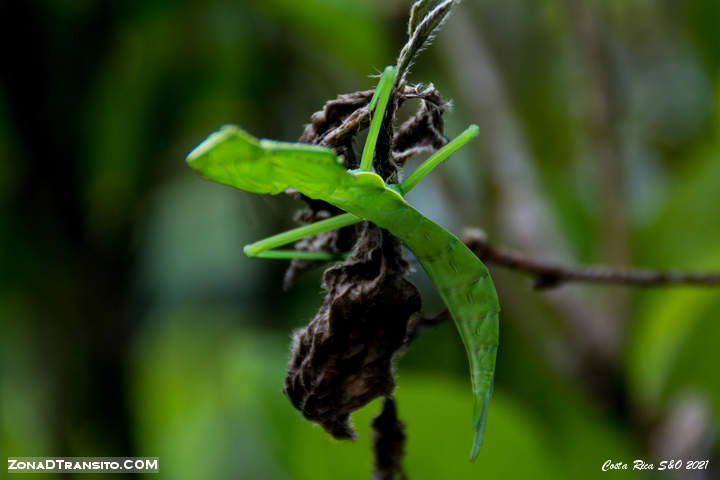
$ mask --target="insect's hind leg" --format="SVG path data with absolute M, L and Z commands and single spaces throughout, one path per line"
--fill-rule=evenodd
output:
M 324 252 L 310 252 L 283 250 L 271 250 L 277 247 L 297 241 L 303 238 L 357 223 L 363 219 L 349 213 L 345 213 L 304 226 L 300 227 L 269 237 L 245 246 L 244 253 L 250 257 L 281 259 L 334 260 L 341 259 L 343 256 Z
M 479 134 L 479 126 L 472 124 L 466 130 L 433 154 L 405 179 L 399 186 L 400 191 L 403 195 L 409 192 L 418 182 L 438 165 L 449 158 L 455 151 L 474 138 Z

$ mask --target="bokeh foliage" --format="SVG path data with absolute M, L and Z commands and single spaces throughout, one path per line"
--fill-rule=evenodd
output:
M 290 331 L 310 319 L 320 300 L 320 271 L 308 273 L 287 293 L 280 290 L 284 263 L 245 259 L 241 245 L 288 227 L 297 204 L 285 198 L 259 198 L 202 181 L 183 164 L 186 152 L 222 123 L 237 122 L 257 135 L 293 141 L 326 98 L 374 85 L 369 76 L 392 62 L 405 38 L 408 1 L 291 0 L 125 1 L 5 1 L 0 8 L 2 42 L 8 52 L 0 83 L 0 451 L 7 456 L 159 455 L 163 473 L 172 478 L 368 478 L 371 467 L 369 419 L 379 410 L 375 402 L 355 415 L 359 441 L 338 443 L 297 414 L 281 393 Z M 432 47 L 420 57 L 409 81 L 433 82 L 457 106 L 446 119 L 450 136 L 472 121 L 485 128 L 482 140 L 434 173 L 410 200 L 435 220 L 455 231 L 468 224 L 485 228 L 493 242 L 516 246 L 537 257 L 567 261 L 720 270 L 720 35 L 720 8 L 715 0 L 572 2 L 466 0 Z M 462 346 L 449 323 L 423 334 L 398 364 L 398 407 L 408 431 L 406 467 L 410 478 L 602 478 L 601 463 L 653 457 L 663 450 L 662 421 L 689 398 L 701 408 L 702 427 L 711 433 L 720 427 L 720 382 L 716 370 L 720 340 L 720 292 L 685 288 L 631 291 L 620 288 L 567 286 L 550 293 L 532 292 L 527 278 L 494 269 L 503 310 L 497 381 L 483 449 L 476 464 L 469 463 L 471 397 Z M 527 201 L 518 208 L 532 217 L 538 204 L 548 213 L 535 224 L 532 239 L 513 226 L 517 206 L 506 199 L 520 191 Z M 427 312 L 441 307 L 432 286 L 418 273 Z M 487 85 L 487 70 L 500 88 L 497 99 Z M 717 443 L 693 451 L 717 457 Z

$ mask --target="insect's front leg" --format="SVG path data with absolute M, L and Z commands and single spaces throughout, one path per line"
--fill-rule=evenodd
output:
M 370 171 L 372 166 L 372 162 L 376 144 L 389 98 L 393 87 L 396 72 L 394 67 L 389 66 L 385 68 L 376 88 L 374 94 L 368 107 L 373 113 L 371 123 L 365 145 L 363 149 L 360 166 L 359 170 Z
M 472 124 L 466 130 L 445 145 L 433 154 L 414 171 L 402 182 L 398 186 L 401 194 L 403 195 L 409 192 L 417 183 L 434 169 L 438 165 L 449 158 L 455 151 L 474 138 L 479 134 L 479 126 Z
M 250 257 L 277 259 L 333 260 L 340 260 L 342 256 L 326 252 L 308 252 L 289 250 L 272 250 L 277 247 L 298 241 L 303 238 L 354 224 L 363 220 L 351 213 L 346 213 L 300 227 L 269 237 L 245 246 L 244 253 Z

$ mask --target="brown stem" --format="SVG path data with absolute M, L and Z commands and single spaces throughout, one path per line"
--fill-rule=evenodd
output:
M 617 268 L 605 266 L 564 266 L 528 257 L 517 251 L 504 247 L 490 244 L 485 233 L 479 229 L 466 229 L 460 239 L 485 263 L 517 271 L 534 277 L 534 288 L 539 289 L 555 288 L 565 283 L 589 283 L 646 287 L 688 285 L 693 286 L 720 287 L 720 272 L 697 272 L 663 271 L 627 267 Z M 417 315 L 412 318 L 409 324 L 405 344 L 410 344 L 422 331 L 440 324 L 448 318 L 448 309 L 443 310 L 427 316 Z
M 487 263 L 518 271 L 535 277 L 535 288 L 553 288 L 565 283 L 575 282 L 613 284 L 632 286 L 666 286 L 683 285 L 706 286 L 720 286 L 720 272 L 698 272 L 664 271 L 626 267 L 590 266 L 585 265 L 568 267 L 532 258 L 508 248 L 490 244 L 483 231 L 476 229 L 464 231 L 463 241 L 480 259 Z

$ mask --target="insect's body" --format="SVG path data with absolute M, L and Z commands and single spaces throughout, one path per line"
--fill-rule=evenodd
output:
M 476 456 L 481 438 L 487 404 L 491 395 L 498 337 L 498 299 L 486 267 L 468 248 L 453 235 L 424 216 L 403 198 L 398 185 L 387 185 L 376 173 L 346 170 L 332 150 L 322 147 L 308 146 L 256 139 L 237 127 L 227 126 L 207 139 L 188 158 L 189 164 L 213 180 L 256 193 L 279 193 L 291 187 L 311 198 L 323 200 L 361 219 L 366 219 L 389 231 L 409 247 L 438 289 L 455 322 L 468 354 L 472 375 L 472 384 L 475 401 L 473 426 L 477 432 L 472 457 Z
M 488 404 L 492 391 L 498 339 L 498 299 L 487 269 L 477 257 L 453 235 L 424 216 L 404 200 L 403 196 L 437 165 L 478 134 L 478 127 L 473 125 L 432 155 L 400 184 L 387 185 L 378 174 L 370 172 L 376 143 L 395 78 L 395 68 L 387 67 L 384 71 L 368 108 L 374 112 L 359 169 L 354 171 L 346 170 L 332 149 L 312 145 L 261 140 L 234 126 L 227 126 L 213 134 L 188 155 L 189 165 L 211 179 L 246 191 L 265 194 L 278 194 L 290 187 L 313 199 L 323 200 L 348 212 L 270 237 L 245 247 L 245 254 L 269 258 L 295 258 L 330 260 L 337 257 L 327 253 L 282 251 L 273 249 L 305 237 L 349 225 L 365 219 L 391 232 L 410 248 L 438 290 L 450 312 L 466 349 L 470 364 L 473 393 L 475 399 L 473 421 L 475 432 L 471 460 L 477 456 L 482 438 Z

